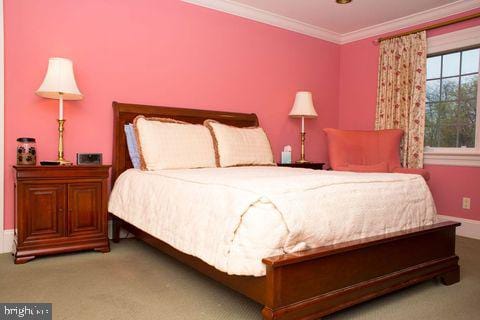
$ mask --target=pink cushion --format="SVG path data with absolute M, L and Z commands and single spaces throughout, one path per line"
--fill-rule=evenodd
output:
M 341 166 L 336 169 L 338 171 L 347 171 L 360 172 L 367 173 L 380 172 L 384 172 L 382 173 L 388 172 L 388 165 L 385 161 L 380 163 L 371 165 L 354 165 L 350 164 L 346 166 Z
M 350 165 L 361 165 L 361 166 L 377 164 L 384 162 L 388 165 L 387 173 L 394 168 L 400 167 L 400 157 L 399 153 L 401 140 L 403 135 L 403 130 L 397 129 L 370 131 L 342 130 L 327 128 L 323 130 L 327 136 L 330 165 L 335 171 L 340 167 L 344 167 Z

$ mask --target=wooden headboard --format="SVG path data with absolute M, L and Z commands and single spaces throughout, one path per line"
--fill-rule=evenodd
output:
M 113 143 L 112 185 L 120 174 L 126 170 L 133 167 L 128 152 L 124 129 L 124 125 L 132 122 L 137 115 L 144 115 L 147 117 L 162 117 L 175 119 L 196 124 L 201 124 L 207 119 L 212 119 L 227 124 L 239 127 L 258 126 L 258 119 L 256 114 L 239 113 L 218 111 L 178 108 L 123 103 L 113 102 L 112 105 L 114 110 Z

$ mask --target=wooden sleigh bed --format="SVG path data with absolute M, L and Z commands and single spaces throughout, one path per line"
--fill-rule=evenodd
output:
M 264 305 L 262 312 L 264 319 L 315 319 L 359 303 L 426 280 L 438 278 L 447 286 L 459 282 L 459 272 L 458 257 L 455 253 L 455 232 L 460 223 L 444 222 L 424 227 L 322 247 L 294 253 L 264 258 L 263 262 L 266 266 L 266 276 L 261 277 L 229 275 L 216 269 L 199 259 L 181 252 L 113 215 L 113 240 L 118 243 L 121 228 L 128 230 L 139 239 L 153 246 L 215 280 Z M 113 102 L 114 114 L 114 139 L 112 185 L 121 173 L 132 167 L 126 143 L 124 125 L 131 122 L 138 115 L 157 117 L 166 117 L 193 123 L 202 123 L 206 119 L 213 119 L 227 124 L 243 127 L 259 125 L 256 114 L 250 114 L 150 106 Z

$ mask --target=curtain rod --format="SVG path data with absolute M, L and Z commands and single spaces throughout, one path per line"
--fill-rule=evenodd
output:
M 427 26 L 408 31 L 392 35 L 391 36 L 381 37 L 376 40 L 377 43 L 387 40 L 412 34 L 422 31 L 426 31 L 446 26 L 458 23 L 477 18 L 480 18 L 480 12 L 479 12 L 477 13 L 476 13 L 461 17 L 441 22 L 437 23 Z

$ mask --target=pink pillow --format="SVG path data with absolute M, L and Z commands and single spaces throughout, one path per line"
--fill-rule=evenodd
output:
M 366 173 L 371 172 L 369 173 L 376 172 L 388 172 L 388 163 L 384 162 L 383 162 L 371 165 L 359 165 L 349 164 L 346 166 L 341 166 L 336 168 L 337 171 L 345 171 L 362 172 Z

